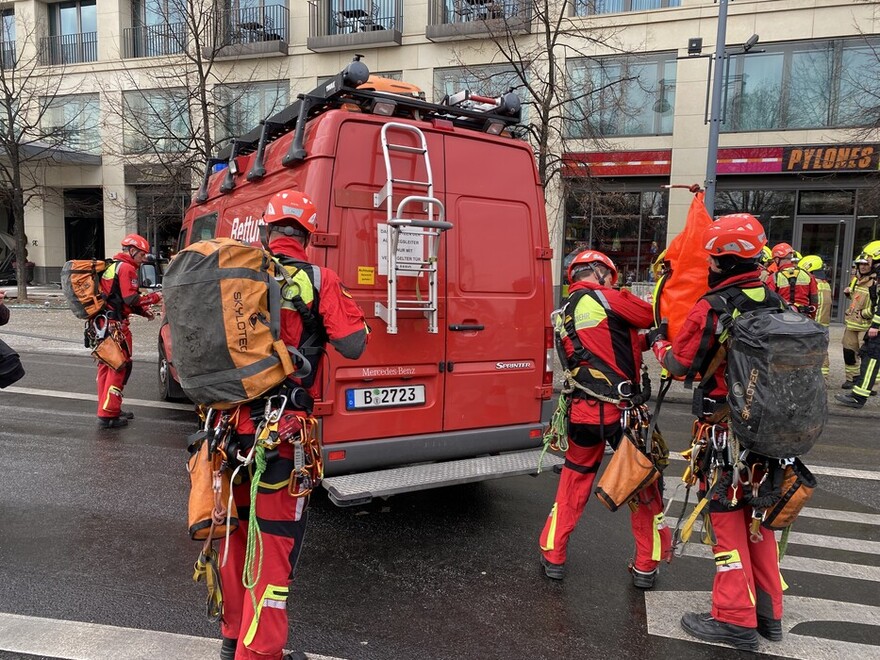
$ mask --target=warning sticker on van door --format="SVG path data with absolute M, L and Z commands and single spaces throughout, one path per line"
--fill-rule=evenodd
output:
M 399 386 L 372 388 L 352 389 L 346 390 L 346 409 L 350 410 L 366 408 L 418 405 L 425 403 L 425 385 L 413 385 L 411 386 Z
M 419 235 L 400 233 L 398 241 L 397 260 L 401 263 L 410 263 L 422 261 L 424 257 L 424 237 Z M 378 224 L 378 275 L 388 275 L 388 249 L 389 233 L 387 224 Z M 400 272 L 399 276 L 416 276 L 419 274 L 412 272 Z

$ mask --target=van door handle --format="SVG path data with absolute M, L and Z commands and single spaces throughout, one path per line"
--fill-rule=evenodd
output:
M 481 331 L 485 329 L 485 326 L 482 324 L 451 324 L 448 326 L 450 331 L 464 332 L 471 331 Z

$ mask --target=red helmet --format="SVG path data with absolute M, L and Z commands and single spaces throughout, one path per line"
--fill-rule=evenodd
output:
M 598 262 L 608 268 L 611 272 L 611 285 L 616 284 L 618 277 L 618 271 L 612 260 L 603 253 L 592 250 L 586 250 L 581 252 L 573 259 L 568 268 L 567 276 L 570 282 L 573 281 L 572 276 L 575 270 L 583 266 Z
M 746 213 L 723 215 L 706 228 L 703 235 L 704 249 L 712 256 L 729 255 L 745 259 L 758 257 L 767 241 L 764 229 L 758 220 L 753 215 Z
M 145 253 L 149 254 L 151 250 L 149 242 L 143 237 L 137 234 L 132 233 L 124 237 L 121 242 L 121 246 L 124 248 L 128 248 L 132 247 Z
M 263 219 L 266 224 L 284 227 L 290 226 L 305 230 L 309 235 L 316 230 L 317 214 L 316 207 L 309 197 L 298 191 L 290 189 L 276 193 L 270 200 L 264 212 Z
M 772 258 L 784 258 L 790 256 L 794 251 L 793 247 L 787 243 L 779 243 L 772 248 Z

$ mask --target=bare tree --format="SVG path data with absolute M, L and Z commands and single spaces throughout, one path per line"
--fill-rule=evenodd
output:
M 627 98 L 626 88 L 637 89 L 644 95 L 656 94 L 658 101 L 673 88 L 665 88 L 665 81 L 645 81 L 637 66 L 620 66 L 631 54 L 621 45 L 619 29 L 584 19 L 585 15 L 596 13 L 595 0 L 493 0 L 484 14 L 468 21 L 481 21 L 483 43 L 477 46 L 466 45 L 456 48 L 456 60 L 475 78 L 480 80 L 491 74 L 502 80 L 497 71 L 489 67 L 465 65 L 464 49 L 483 51 L 488 60 L 507 73 L 507 79 L 520 95 L 525 106 L 524 131 L 535 150 L 538 173 L 547 193 L 551 237 L 559 232 L 558 222 L 565 199 L 573 195 L 583 198 L 577 203 L 587 209 L 593 188 L 588 167 L 566 152 L 566 140 L 576 139 L 590 144 L 590 151 L 607 148 L 607 138 L 615 136 L 614 125 L 637 120 L 640 108 Z M 569 186 L 565 178 L 577 171 L 578 184 Z M 597 54 L 618 56 L 612 65 Z M 671 106 L 663 110 L 671 116 Z
M 19 300 L 27 300 L 28 268 L 28 250 L 24 219 L 26 207 L 41 196 L 46 167 L 64 159 L 65 155 L 76 153 L 68 147 L 92 134 L 97 126 L 85 127 L 82 116 L 67 116 L 57 111 L 69 96 L 79 91 L 64 78 L 63 64 L 53 70 L 52 75 L 46 75 L 42 60 L 48 53 L 41 52 L 38 25 L 19 18 L 14 42 L 4 33 L 0 51 L 0 149 L 0 201 L 11 211 L 15 248 L 16 276 Z
M 233 132 L 253 128 L 252 124 L 241 125 L 249 115 L 253 123 L 281 110 L 288 102 L 285 63 L 271 67 L 266 59 L 236 59 L 243 50 L 286 42 L 287 8 L 280 5 L 226 10 L 207 0 L 146 0 L 150 21 L 143 20 L 128 32 L 123 46 L 124 66 L 104 90 L 105 102 L 123 140 L 108 140 L 104 151 L 126 164 L 140 169 L 160 193 L 152 203 L 157 217 L 172 217 L 178 199 L 189 195 L 197 187 L 206 166 L 221 144 L 236 137 Z M 141 57 L 167 57 L 167 65 L 143 67 Z M 161 210 L 154 205 L 164 199 L 169 206 Z

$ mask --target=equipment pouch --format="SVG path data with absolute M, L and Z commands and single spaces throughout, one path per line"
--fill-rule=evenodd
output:
M 762 526 L 772 530 L 784 529 L 792 524 L 811 497 L 817 484 L 815 477 L 799 459 L 795 458 L 793 464 L 785 466 L 780 490 L 781 496 L 774 506 L 765 510 L 762 522 Z
M 120 340 L 115 333 L 111 333 L 98 342 L 91 354 L 93 358 L 102 362 L 115 371 L 119 371 L 128 361 L 128 357 L 125 350 L 122 346 Z
M 628 502 L 642 490 L 656 481 L 660 475 L 651 458 L 643 452 L 631 429 L 626 429 L 596 489 L 596 495 L 611 511 L 615 511 Z
M 228 530 L 235 531 L 239 524 L 235 503 L 230 501 L 230 476 L 228 470 L 219 468 L 222 461 L 220 453 L 216 451 L 210 458 L 208 452 L 209 443 L 203 440 L 200 447 L 190 458 L 187 466 L 191 481 L 191 487 L 188 506 L 188 529 L 192 540 L 203 541 L 209 537 L 215 539 L 224 537 Z M 231 504 L 231 513 L 227 509 L 227 504 Z

